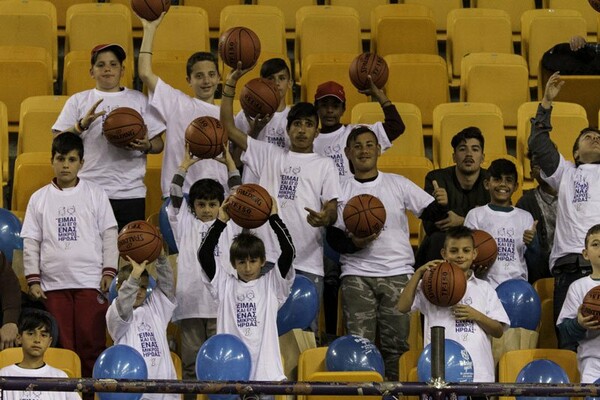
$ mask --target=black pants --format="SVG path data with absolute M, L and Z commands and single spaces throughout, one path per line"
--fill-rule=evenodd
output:
M 138 198 L 134 199 L 110 199 L 111 206 L 118 224 L 118 230 L 120 231 L 127 223 L 138 220 L 145 220 L 145 198 Z

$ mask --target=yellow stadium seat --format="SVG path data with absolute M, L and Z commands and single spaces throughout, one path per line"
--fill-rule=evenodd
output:
M 463 4 L 462 0 L 399 0 L 400 3 L 409 4 L 418 4 L 425 5 L 433 11 L 436 24 L 436 26 L 438 41 L 445 41 L 447 38 L 447 17 L 449 12 L 455 9 L 462 8 Z
M 125 5 L 129 9 L 131 18 L 132 30 L 132 36 L 135 38 L 141 38 L 143 35 L 143 29 L 141 21 L 135 13 L 131 7 L 131 0 L 104 0 L 108 3 L 119 4 Z
M 418 359 L 423 349 L 412 349 L 411 349 L 402 354 L 399 360 L 399 382 L 409 382 L 409 374 L 412 369 L 417 367 Z M 419 311 L 414 313 L 420 315 Z
M 594 127 L 598 127 L 598 112 L 600 108 L 600 97 L 595 95 L 600 89 L 600 76 L 596 75 L 561 75 L 561 79 L 565 82 L 557 96 L 555 97 L 554 101 L 573 103 L 579 104 L 585 108 L 589 125 Z M 541 84 L 538 84 L 538 97 L 542 96 L 548 76 L 544 78 L 543 75 L 546 75 L 545 69 L 542 69 L 542 78 L 538 77 L 538 83 L 541 79 Z
M 309 55 L 322 53 L 333 55 L 337 53 L 349 53 L 357 55 L 362 53 L 360 22 L 359 14 L 354 8 L 339 6 L 306 6 L 300 8 L 296 14 L 296 28 L 294 50 L 295 70 L 296 80 L 300 81 L 300 74 L 304 71 L 303 62 Z M 348 75 L 347 70 L 344 75 Z
M 65 372 L 69 378 L 81 378 L 81 362 L 79 356 L 74 352 L 70 350 L 61 348 L 49 347 L 44 354 L 44 361 L 49 365 Z M 23 361 L 23 353 L 22 348 L 18 347 L 8 348 L 0 351 L 0 368 L 1 368 Z
M 51 164 L 51 152 L 45 152 L 25 153 L 18 155 L 15 161 L 13 183 L 11 210 L 24 213 L 26 211 L 29 199 L 34 192 L 46 185 L 50 183 L 54 176 L 54 173 Z
M 253 3 L 259 5 L 276 6 L 284 13 L 286 32 L 286 39 L 294 39 L 295 31 L 295 19 L 297 10 L 304 6 L 317 6 L 317 0 L 254 0 Z
M 457 102 L 441 104 L 434 109 L 433 137 L 433 155 L 434 163 L 441 168 L 453 165 L 452 155 L 451 138 L 462 129 L 472 126 L 479 127 L 485 139 L 484 153 L 507 154 L 502 113 L 499 107 L 490 103 L 465 103 Z
M 401 54 L 384 56 L 389 68 L 389 76 L 385 91 L 390 100 L 396 102 L 413 103 L 420 109 L 424 127 L 429 127 L 428 131 L 424 131 L 424 135 L 431 135 L 431 127 L 433 123 L 433 111 L 436 106 L 450 101 L 446 61 L 441 57 L 436 55 L 420 54 Z
M 146 218 L 154 214 L 159 212 L 162 205 L 161 173 L 163 153 L 147 155 L 146 172 L 144 180 L 147 192 L 146 195 L 145 208 Z
M 493 103 L 499 106 L 502 112 L 505 127 L 511 127 L 512 136 L 516 136 L 517 116 L 518 107 L 523 103 L 530 100 L 530 95 L 527 63 L 523 57 L 515 54 L 493 53 L 471 53 L 463 57 L 461 69 L 460 101 L 465 102 Z
M 408 103 L 394 103 L 405 125 L 405 130 L 403 134 L 393 141 L 392 147 L 385 151 L 385 155 L 410 155 L 425 156 L 422 126 L 421 112 L 416 105 Z M 351 124 L 372 124 L 384 120 L 384 114 L 379 102 L 366 102 L 356 104 L 351 111 Z
M 206 11 L 209 18 L 209 33 L 211 38 L 218 38 L 220 30 L 220 14 L 223 8 L 230 5 L 239 5 L 244 4 L 245 0 L 217 0 L 219 1 L 211 0 L 181 0 L 182 5 L 189 6 L 196 6 L 202 8 Z
M 521 41 L 521 15 L 524 11 L 536 9 L 535 0 L 471 0 L 471 6 L 478 8 L 483 8 L 500 9 L 506 11 L 510 17 L 513 36 L 513 41 Z
M 162 51 L 184 51 L 188 53 L 188 56 L 199 51 L 210 51 L 208 15 L 205 10 L 199 7 L 189 6 L 171 6 L 169 10 L 156 30 L 155 38 L 153 44 L 153 52 Z
M 91 61 L 90 58 L 90 50 L 81 50 L 68 52 L 64 58 L 63 77 L 63 83 L 62 94 L 69 96 L 82 91 L 92 89 L 96 87 L 96 82 L 90 74 Z M 133 57 L 127 56 L 124 62 L 125 70 L 121 78 L 121 85 L 129 88 L 133 88 L 133 84 L 134 64 Z
M 446 57 L 448 65 L 448 71 L 452 86 L 458 86 L 461 72 L 461 60 L 467 54 L 480 52 L 513 53 L 512 32 L 510 17 L 506 11 L 494 9 L 464 8 L 466 9 L 455 9 L 449 12 L 447 24 Z
M 41 47 L 46 49 L 50 55 L 52 62 L 53 79 L 56 79 L 58 75 L 58 48 L 56 7 L 49 1 L 4 0 L 6 1 L 0 1 L 0 26 L 2 26 L 2 35 L 0 35 L 0 46 L 24 46 Z
M 2 158 L 2 162 L 0 162 L 0 176 L 2 176 L 2 186 L 6 186 L 8 182 L 9 174 L 9 142 L 8 123 L 7 108 L 5 104 L 0 101 L 0 145 L 1 147 L 0 154 Z M 3 200 L 4 196 L 0 196 L 0 207 L 3 207 Z
M 172 351 L 170 352 L 173 363 L 175 367 L 177 379 L 181 380 L 182 378 L 182 362 L 181 358 L 174 352 Z
M 410 326 L 409 335 L 408 339 L 409 349 L 417 351 L 420 353 L 424 346 L 423 339 L 423 327 L 421 321 L 421 314 L 418 310 L 410 313 Z
M 27 98 L 22 102 L 20 110 L 20 118 L 17 149 L 17 155 L 27 152 L 48 152 L 51 148 L 53 137 L 52 128 L 64 106 L 68 96 L 36 96 Z
M 307 381 L 309 376 L 316 372 L 326 370 L 325 360 L 326 354 L 328 347 L 317 347 L 315 348 L 307 349 L 300 354 L 298 361 L 298 381 Z
M 384 5 L 389 3 L 389 0 L 327 0 L 326 4 L 333 6 L 344 6 L 351 7 L 358 11 L 360 19 L 361 33 L 362 39 L 367 41 L 370 37 L 372 27 L 371 20 L 371 14 L 374 9 L 379 6 Z M 370 49 L 373 53 L 373 48 Z
M 547 8 L 554 9 L 567 9 L 579 11 L 586 22 L 588 42 L 589 41 L 595 42 L 598 28 L 598 14 L 594 9 L 590 7 L 588 0 L 544 0 L 547 4 Z
M 193 91 L 187 81 L 186 67 L 188 58 L 193 54 L 188 51 L 153 51 L 152 64 L 153 72 L 165 82 L 174 88 L 183 92 L 191 97 L 195 96 Z M 144 85 L 143 91 L 147 94 L 147 89 Z
M 370 51 L 376 53 L 382 57 L 391 54 L 417 53 L 438 55 L 438 50 L 435 21 L 433 11 L 424 5 L 416 4 L 389 4 L 375 7 L 371 13 L 371 44 Z
M 540 297 L 540 301 L 553 298 L 554 288 L 554 277 L 546 278 L 539 279 L 533 283 L 533 287 L 536 291 L 539 297 Z
M 554 322 L 554 309 L 553 298 L 548 298 L 541 301 L 541 316 L 538 328 L 538 348 L 558 348 L 558 341 L 556 333 L 556 326 Z

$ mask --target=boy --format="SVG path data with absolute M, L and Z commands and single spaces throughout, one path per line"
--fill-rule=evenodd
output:
M 177 379 L 174 365 L 171 357 L 166 334 L 167 327 L 176 306 L 173 272 L 163 250 L 156 261 L 157 285 L 150 296 L 146 296 L 149 283 L 149 275 L 146 269 L 147 261 L 139 264 L 127 256 L 129 263 L 121 267 L 118 274 L 118 296 L 110 306 L 106 315 L 106 321 L 109 333 L 115 344 L 124 344 L 134 348 L 144 357 L 148 371 L 148 379 Z M 163 399 L 178 400 L 181 396 L 177 394 L 155 394 L 145 393 L 141 398 L 150 399 Z
M 117 240 L 117 224 L 106 193 L 100 186 L 77 176 L 83 165 L 84 148 L 82 138 L 73 133 L 66 132 L 54 137 L 52 147 L 52 165 L 55 176 L 51 183 L 35 192 L 31 197 L 27 208 L 21 233 L 24 243 L 23 258 L 25 275 L 29 286 L 29 293 L 36 300 L 45 300 L 46 309 L 56 318 L 59 327 L 61 347 L 75 351 L 81 357 L 83 377 L 90 377 L 96 360 L 105 347 L 105 316 L 108 306 L 105 296 L 116 273 L 118 259 Z
M 124 69 L 123 61 L 127 58 L 124 50 L 119 44 L 103 44 L 92 48 L 90 73 L 96 82 L 96 87 L 73 95 L 67 101 L 52 129 L 55 134 L 66 130 L 81 136 L 86 150 L 86 163 L 80 174 L 81 178 L 92 181 L 105 189 L 108 195 L 120 229 L 128 223 L 135 220 L 145 220 L 145 206 L 146 188 L 144 182 L 146 167 L 146 153 L 160 153 L 163 148 L 162 134 L 166 127 L 148 107 L 148 100 L 141 92 L 119 86 Z M 111 111 L 119 107 L 127 107 L 135 109 L 144 119 L 147 129 L 147 136 L 143 139 L 132 142 L 128 148 L 119 148 L 109 143 L 103 135 L 102 128 L 104 118 Z
M 170 182 L 181 160 L 181 155 L 185 147 L 185 131 L 191 121 L 202 116 L 210 116 L 219 119 L 219 108 L 215 103 L 215 95 L 220 79 L 217 61 L 215 56 L 207 52 L 197 52 L 191 55 L 187 61 L 186 70 L 186 79 L 194 93 L 194 98 L 170 86 L 152 71 L 152 51 L 155 33 L 163 18 L 164 12 L 157 20 L 148 21 L 140 17 L 143 27 L 143 36 L 138 59 L 138 75 L 148 90 L 151 107 L 155 109 L 164 121 L 169 133 L 166 137 L 166 149 L 162 163 L 161 184 L 163 198 L 169 196 Z M 191 185 L 198 180 L 204 178 L 216 179 L 223 187 L 227 187 L 227 170 L 224 165 L 212 159 L 199 161 L 189 172 L 184 183 L 184 192 L 188 192 Z
M 178 277 L 176 291 L 177 303 L 172 320 L 179 323 L 181 339 L 181 353 L 184 379 L 195 379 L 196 354 L 205 340 L 216 333 L 216 320 L 218 303 L 201 277 L 200 267 L 197 257 L 198 248 L 217 216 L 219 208 L 224 200 L 224 190 L 220 183 L 215 180 L 206 178 L 198 180 L 190 187 L 189 200 L 184 199 L 182 186 L 187 172 L 199 159 L 191 156 L 187 146 L 178 170 L 171 183 L 171 205 L 166 209 L 179 251 L 177 273 Z M 232 237 L 239 230 L 236 224 L 229 224 L 226 233 L 221 238 L 215 252 L 224 266 L 229 264 L 227 256 Z M 228 151 L 224 151 L 225 159 L 230 173 L 229 186 L 233 187 L 240 184 L 240 175 Z
M 536 231 L 536 223 L 530 213 L 511 205 L 511 196 L 518 187 L 516 166 L 511 161 L 504 159 L 497 159 L 492 162 L 488 170 L 488 176 L 484 181 L 484 185 L 490 196 L 490 203 L 470 210 L 465 217 L 464 226 L 474 229 L 479 229 L 488 232 L 495 240 L 498 246 L 498 255 L 496 261 L 487 271 L 481 269 L 477 271 L 488 282 L 495 288 L 501 283 L 509 279 L 520 279 L 527 280 L 528 271 L 524 256 L 526 249 L 532 242 Z
M 445 327 L 445 337 L 456 341 L 463 345 L 470 355 L 473 362 L 474 376 L 474 382 L 495 382 L 495 366 L 492 353 L 491 337 L 500 338 L 511 323 L 494 289 L 486 282 L 475 277 L 471 265 L 477 254 L 473 244 L 472 230 L 462 226 L 450 228 L 446 233 L 446 239 L 441 254 L 444 260 L 458 267 L 464 272 L 467 279 L 466 291 L 459 303 L 451 307 L 442 307 L 432 304 L 425 298 L 419 283 L 425 271 L 443 261 L 435 260 L 429 262 L 417 269 L 409 281 L 401 295 L 398 304 L 398 309 L 402 312 L 420 310 L 425 319 L 424 328 L 424 346 L 431 342 L 430 327 L 436 325 Z
M 48 378 L 68 378 L 67 374 L 63 371 L 49 365 L 44 362 L 44 355 L 53 340 L 51 333 L 52 322 L 48 316 L 41 313 L 33 312 L 27 312 L 21 317 L 19 323 L 17 339 L 22 348 L 23 354 L 23 358 L 21 362 L 0 369 L 0 377 L 9 377 Z M 22 391 L 3 391 L 3 399 L 8 400 L 21 400 L 28 399 L 51 400 L 81 400 L 80 396 L 75 392 L 42 392 L 30 390 Z
M 418 186 L 402 176 L 378 171 L 377 162 L 381 149 L 375 133 L 366 126 L 357 126 L 349 133 L 345 150 L 354 178 L 341 181 L 343 199 L 349 199 L 358 194 L 367 193 L 374 195 L 384 204 L 387 215 L 385 225 L 380 233 L 365 239 L 345 236 L 343 219 L 339 217 L 336 227 L 327 227 L 327 241 L 333 249 L 340 252 L 343 309 L 348 333 L 364 337 L 375 343 L 378 330 L 381 351 L 384 358 L 386 374 L 389 380 L 398 380 L 398 359 L 408 348 L 409 317 L 395 309 L 400 295 L 414 269 L 414 256 L 409 240 L 407 210 L 425 220 L 437 220 L 445 217 L 447 211 Z M 344 207 L 339 207 L 340 214 Z
M 314 142 L 314 152 L 332 158 L 336 165 L 340 179 L 352 177 L 344 150 L 347 138 L 354 125 L 342 125 L 340 120 L 345 110 L 346 100 L 343 86 L 332 80 L 319 85 L 315 94 L 315 104 L 321 124 L 320 133 Z M 401 135 L 405 131 L 405 126 L 396 108 L 381 89 L 377 88 L 369 76 L 370 88 L 359 92 L 369 96 L 373 96 L 380 104 L 385 116 L 384 123 L 379 122 L 368 126 L 376 135 L 383 152 L 391 146 L 391 142 Z
M 251 233 L 242 233 L 235 237 L 230 248 L 230 263 L 236 271 L 226 268 L 218 268 L 215 259 L 215 252 L 218 241 L 230 218 L 227 213 L 228 199 L 220 206 L 218 216 L 198 250 L 198 259 L 209 281 L 212 292 L 219 300 L 219 308 L 217 320 L 217 332 L 235 335 L 245 343 L 251 355 L 252 366 L 249 380 L 272 381 L 280 381 L 286 378 L 284 374 L 280 354 L 277 327 L 277 312 L 289 296 L 295 275 L 292 265 L 295 255 L 294 243 L 285 225 L 277 214 L 277 203 L 274 198 L 269 223 L 279 242 L 280 254 L 275 267 L 261 271 L 266 262 L 266 254 L 264 244 L 261 239 Z
M 581 312 L 581 306 L 584 298 L 588 291 L 600 284 L 600 225 L 594 225 L 588 230 L 585 240 L 585 247 L 581 255 L 592 264 L 592 273 L 585 277 L 578 279 L 570 285 L 561 311 L 558 317 L 557 326 L 561 348 L 577 348 L 578 367 L 581 377 L 581 383 L 594 383 L 600 376 L 600 360 L 597 349 L 600 344 L 600 324 L 592 314 L 584 318 Z

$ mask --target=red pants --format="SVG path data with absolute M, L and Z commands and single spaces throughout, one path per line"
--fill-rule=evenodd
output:
M 64 348 L 72 350 L 78 354 L 82 363 L 82 377 L 91 377 L 93 368 L 97 358 L 106 347 L 106 323 L 105 316 L 109 305 L 107 299 L 96 289 L 66 289 L 46 292 L 47 299 L 45 303 L 47 310 L 56 318 L 59 329 L 59 343 Z

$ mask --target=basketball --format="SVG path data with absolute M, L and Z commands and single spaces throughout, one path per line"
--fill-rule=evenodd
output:
M 492 266 L 496 259 L 498 251 L 497 244 L 494 238 L 487 232 L 480 230 L 474 230 L 473 233 L 474 247 L 478 253 L 472 265 L 473 268 L 488 268 Z
M 259 38 L 251 29 L 244 27 L 233 27 L 221 34 L 218 44 L 218 49 L 219 55 L 225 64 L 235 70 L 239 61 L 242 61 L 242 69 L 246 69 L 252 67 L 258 60 L 261 50 L 261 44 Z
M 590 5 L 595 11 L 600 12 L 600 0 L 588 0 Z
M 351 198 L 346 204 L 343 210 L 343 219 L 348 231 L 358 238 L 363 238 L 380 232 L 384 228 L 386 217 L 386 211 L 384 205 L 377 197 L 367 194 L 360 194 Z
M 433 304 L 443 307 L 448 307 L 457 304 L 462 298 L 466 291 L 466 278 L 464 272 L 458 267 L 446 262 L 442 262 L 436 266 L 426 270 L 422 277 L 421 286 L 423 292 L 426 298 Z
M 132 221 L 122 228 L 118 236 L 118 248 L 120 255 L 124 258 L 128 256 L 139 264 L 146 260 L 150 263 L 157 259 L 161 252 L 163 244 L 162 238 L 158 229 L 144 220 Z
M 272 115 L 277 111 L 280 101 L 280 95 L 275 83 L 269 80 L 261 78 L 254 78 L 246 83 L 239 96 L 241 106 L 247 116 L 253 118 L 260 114 L 261 116 Z
M 229 203 L 227 208 L 227 212 L 231 218 L 235 223 L 243 228 L 252 229 L 259 227 L 267 221 L 270 215 L 272 206 L 272 199 L 266 189 L 259 185 L 250 183 L 251 184 L 243 184 L 238 187 L 235 192 L 230 198 Z
M 153 21 L 159 18 L 162 12 L 167 12 L 169 9 L 171 4 L 170 0 L 131 0 L 131 6 L 134 12 L 140 17 L 144 19 L 149 21 Z
M 146 134 L 146 127 L 142 116 L 134 109 L 126 107 L 120 107 L 111 111 L 106 117 L 103 123 L 103 133 L 105 137 L 109 142 L 118 147 L 125 147 L 134 140 L 144 138 Z
M 389 71 L 386 61 L 381 57 L 373 53 L 362 53 L 351 62 L 349 69 L 349 77 L 354 86 L 359 90 L 364 90 L 369 89 L 370 85 L 368 80 L 368 76 L 370 74 L 374 84 L 380 89 L 384 87 L 388 79 Z
M 204 116 L 195 119 L 187 126 L 185 133 L 185 140 L 189 147 L 191 153 L 195 156 L 202 159 L 211 159 L 217 156 L 223 152 L 223 142 L 227 141 L 228 137 L 221 123 L 218 119 L 208 116 Z
M 596 321 L 600 321 L 600 286 L 596 286 L 588 291 L 585 296 L 583 300 L 581 311 L 582 315 L 585 317 L 589 315 L 593 315 Z

